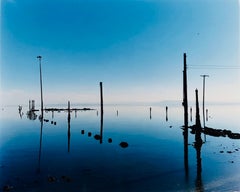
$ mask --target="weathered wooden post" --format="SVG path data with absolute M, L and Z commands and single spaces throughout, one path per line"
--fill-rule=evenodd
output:
M 201 174 L 202 169 L 201 162 L 201 149 L 203 141 L 202 142 L 201 133 L 201 126 L 199 110 L 198 94 L 198 90 L 197 89 L 195 90 L 196 96 L 196 125 L 195 123 L 196 128 L 195 137 L 195 141 L 194 146 L 196 150 L 197 164 L 197 170 L 196 187 L 197 191 L 203 191 L 202 181 Z
M 168 106 L 166 106 L 166 121 L 168 121 Z
M 186 178 L 188 181 L 188 171 L 189 173 L 188 164 L 188 106 L 187 89 L 187 68 L 186 57 L 186 53 L 184 53 L 183 58 L 184 67 L 183 72 L 183 97 L 184 115 L 184 129 L 183 133 L 184 139 L 184 164 L 185 168 Z
M 100 82 L 100 99 L 101 109 L 101 113 L 103 113 L 103 93 L 102 82 Z
M 195 92 L 196 96 L 196 123 L 195 121 L 197 129 L 200 128 L 201 129 L 200 117 L 199 110 L 198 94 L 198 91 L 196 88 Z
M 192 123 L 192 106 L 190 109 L 190 120 Z
M 152 119 L 152 108 L 150 106 L 150 119 Z
M 183 78 L 183 98 L 184 114 L 184 125 L 187 126 L 188 126 L 188 104 L 187 89 L 187 70 L 186 57 L 186 53 L 184 53 L 184 63 Z
M 100 145 L 102 143 L 103 133 L 103 93 L 102 82 L 100 82 L 100 98 L 101 110 L 101 114 L 99 115 L 101 115 L 100 130 Z

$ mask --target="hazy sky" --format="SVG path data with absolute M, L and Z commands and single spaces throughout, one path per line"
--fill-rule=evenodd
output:
M 207 74 L 211 76 L 206 79 L 206 101 L 240 101 L 239 22 L 239 0 L 233 0 L 99 0 L 1 0 L 1 101 L 5 104 L 27 104 L 29 99 L 35 99 L 39 105 L 40 95 L 38 55 L 42 56 L 44 103 L 65 103 L 69 100 L 80 103 L 93 102 L 99 102 L 99 82 L 103 81 L 105 102 L 113 103 L 130 102 L 155 102 L 165 100 L 182 100 L 182 86 L 183 52 L 187 53 L 189 89 L 189 99 L 194 99 L 194 89 L 198 88 L 202 98 L 202 81 L 201 74 Z M 190 65 L 199 67 L 193 70 Z

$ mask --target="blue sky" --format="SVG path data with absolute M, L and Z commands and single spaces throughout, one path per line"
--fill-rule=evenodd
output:
M 239 0 L 201 0 L 197 1 L 189 0 L 50 0 L 1 0 L 1 99 L 3 104 L 27 104 L 29 99 L 34 99 L 39 103 L 40 98 L 39 75 L 39 68 L 36 56 L 42 55 L 43 89 L 45 103 L 65 103 L 69 100 L 80 103 L 95 103 L 99 101 L 99 82 L 103 81 L 105 102 L 113 103 L 132 102 L 156 102 L 164 100 L 182 100 L 182 80 L 183 52 L 187 53 L 188 65 L 202 66 L 198 69 L 188 69 L 189 90 L 189 98 L 194 100 L 194 89 L 198 88 L 201 95 L 202 85 L 201 73 L 211 75 L 206 80 L 206 97 L 208 101 L 240 101 L 239 25 Z M 216 66 L 223 66 L 227 69 L 220 69 Z M 214 65 L 213 69 L 209 69 L 209 65 Z M 233 65 L 235 69 L 228 69 Z

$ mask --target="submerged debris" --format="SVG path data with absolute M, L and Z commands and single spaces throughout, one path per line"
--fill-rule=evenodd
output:
M 232 133 L 232 131 L 224 129 L 225 130 L 220 129 L 216 129 L 208 127 L 204 127 L 206 128 L 201 128 L 201 132 L 207 135 L 213 136 L 216 137 L 226 137 L 226 136 L 232 139 L 240 139 L 240 133 Z M 191 133 L 194 134 L 196 130 L 196 128 L 198 126 L 195 125 L 188 127 L 192 130 Z

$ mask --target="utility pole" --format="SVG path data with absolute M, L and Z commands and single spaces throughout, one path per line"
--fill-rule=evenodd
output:
M 40 75 L 40 82 L 41 96 L 41 113 L 43 119 L 43 99 L 42 84 L 42 77 L 41 62 L 42 56 L 37 56 L 37 59 L 39 59 L 39 63 Z
M 203 76 L 203 123 L 205 129 L 205 78 L 210 76 L 208 75 L 201 75 L 202 78 Z

